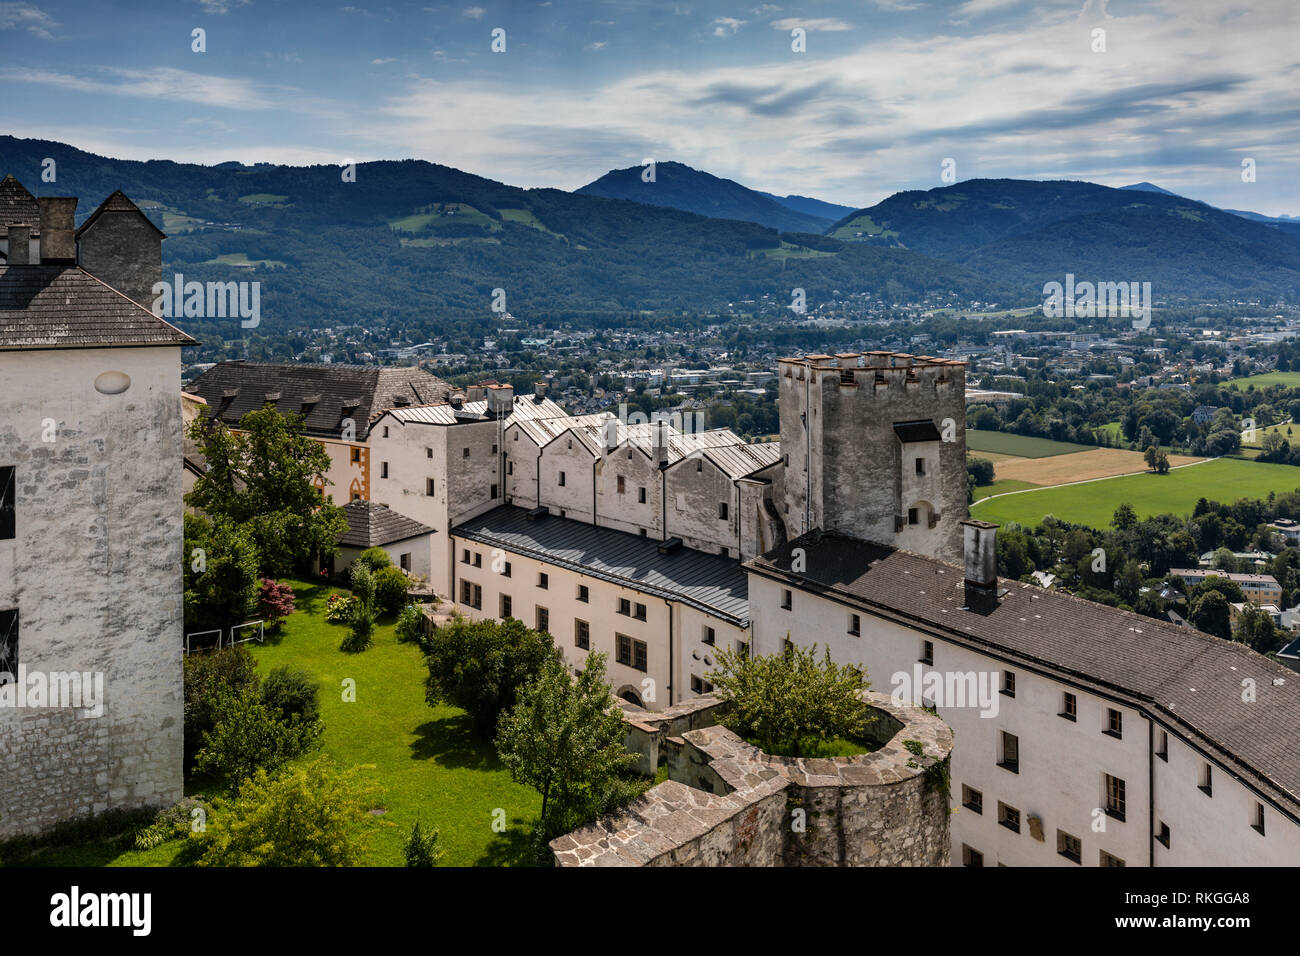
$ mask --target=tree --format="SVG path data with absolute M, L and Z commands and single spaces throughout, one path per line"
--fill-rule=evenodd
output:
M 317 490 L 331 464 L 323 445 L 302 434 L 303 422 L 301 414 L 286 415 L 269 406 L 243 416 L 234 432 L 218 421 L 198 417 L 190 426 L 189 435 L 197 443 L 208 466 L 185 499 L 187 503 L 214 518 L 223 517 L 246 529 L 257 549 L 261 572 L 268 577 L 280 577 L 309 564 L 314 556 L 336 554 L 338 538 L 347 528 L 343 512 Z
M 219 701 L 258 689 L 258 680 L 255 670 L 256 664 L 246 645 L 235 645 L 210 653 L 192 653 L 183 658 L 184 688 L 184 740 L 186 764 L 191 764 L 207 733 L 211 731 L 215 723 L 215 710 Z
M 1132 506 L 1126 503 L 1121 503 L 1114 511 L 1111 526 L 1121 532 L 1129 531 L 1137 522 L 1136 514 Z
M 513 780 L 532 787 L 542 795 L 540 830 L 548 838 L 588 821 L 607 809 L 607 794 L 632 767 L 637 759 L 623 748 L 627 728 L 605 680 L 605 655 L 591 652 L 587 658 L 581 674 L 574 678 L 558 655 L 548 655 L 536 679 L 521 688 L 515 705 L 502 716 L 495 745 Z
M 350 568 L 350 579 L 353 601 L 350 606 L 348 614 L 349 632 L 341 644 L 341 650 L 351 653 L 361 652 L 372 645 L 376 618 L 374 577 L 367 565 L 358 560 Z
M 489 738 L 495 733 L 500 715 L 516 702 L 519 688 L 539 675 L 545 662 L 559 655 L 549 635 L 526 627 L 523 623 L 513 618 L 500 622 L 490 620 L 472 621 L 460 618 L 445 626 L 437 628 L 425 642 L 426 662 L 429 674 L 426 684 L 426 700 L 433 706 L 450 703 L 467 711 L 479 736 Z
M 202 866 L 230 867 L 243 866 L 316 867 L 361 866 L 368 838 L 375 824 L 369 812 L 380 789 L 361 780 L 362 765 L 340 773 L 325 756 L 320 758 L 275 776 L 259 769 L 229 804 L 218 809 L 205 833 L 197 837 L 202 853 L 197 862 Z
M 1269 653 L 1277 650 L 1283 645 L 1283 638 L 1274 623 L 1271 615 L 1266 611 L 1252 604 L 1247 604 L 1239 615 L 1235 638 L 1261 653 Z
M 820 663 L 816 656 L 816 645 L 804 649 L 788 643 L 784 653 L 752 657 L 722 647 L 717 654 L 717 669 L 708 676 L 720 698 L 728 704 L 719 722 L 769 753 L 797 757 L 816 744 L 840 738 L 857 739 L 863 735 L 874 716 L 860 694 L 870 686 L 861 670 L 833 662 L 828 647 Z
M 439 844 L 440 834 L 436 827 L 423 831 L 418 820 L 414 824 L 404 846 L 405 866 L 410 867 L 435 867 L 443 856 L 443 852 Z
M 375 571 L 373 575 L 376 608 L 379 613 L 393 615 L 397 614 L 405 603 L 410 581 L 401 569 L 391 566 L 387 566 Z
M 1231 637 L 1230 612 L 1227 599 L 1218 590 L 1207 590 L 1191 601 L 1190 610 L 1190 619 L 1194 626 L 1203 631 L 1226 639 Z
M 270 628 L 277 628 L 295 609 L 294 593 L 291 586 L 267 579 L 260 581 L 260 590 L 258 600 L 258 614 Z
M 229 789 L 236 790 L 259 770 L 273 772 L 292 759 L 319 745 L 323 726 L 319 719 L 305 719 L 297 714 L 287 717 L 263 701 L 258 693 L 245 693 L 220 697 L 213 708 L 213 728 L 203 737 L 203 746 L 196 755 L 195 769 L 224 779 Z
M 184 517 L 184 540 L 183 597 L 185 628 L 188 633 L 213 629 L 225 629 L 248 620 L 256 611 L 259 594 L 257 550 L 249 535 L 228 518 L 208 519 L 186 513 Z

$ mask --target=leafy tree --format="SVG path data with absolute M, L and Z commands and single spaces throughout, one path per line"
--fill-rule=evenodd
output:
M 809 746 L 839 738 L 860 739 L 874 716 L 859 694 L 870 686 L 861 670 L 852 666 L 842 666 L 832 661 L 828 647 L 820 663 L 816 656 L 816 647 L 802 648 L 787 643 L 784 653 L 749 658 L 725 647 L 717 652 L 717 669 L 708 676 L 720 698 L 729 704 L 719 721 L 741 736 L 751 740 L 768 753 L 799 757 Z
M 352 598 L 348 614 L 349 632 L 341 644 L 341 650 L 351 653 L 361 652 L 372 645 L 376 618 L 374 577 L 367 564 L 357 561 L 352 566 L 350 571 Z
M 1226 639 L 1231 637 L 1230 612 L 1228 601 L 1221 592 L 1214 590 L 1206 590 L 1190 602 L 1190 619 L 1194 626 L 1203 631 Z
M 1239 615 L 1235 638 L 1261 653 L 1274 652 L 1283 646 L 1284 638 L 1275 625 L 1271 615 L 1266 611 L 1252 604 L 1247 604 Z
M 444 854 L 439 844 L 440 834 L 436 828 L 423 831 L 418 820 L 414 824 L 404 844 L 405 866 L 410 867 L 435 867 Z
M 187 766 L 191 764 L 205 737 L 215 725 L 215 710 L 219 701 L 257 690 L 258 680 L 255 670 L 256 663 L 245 645 L 235 645 L 210 653 L 195 653 L 185 656 L 183 661 L 184 681 L 184 741 Z
M 500 716 L 515 703 L 521 687 L 538 676 L 547 660 L 559 657 L 549 635 L 526 627 L 522 622 L 512 618 L 502 622 L 489 620 L 471 621 L 461 618 L 435 630 L 425 642 L 426 662 L 429 674 L 426 683 L 426 700 L 433 706 L 450 703 L 467 711 L 479 736 L 490 738 L 496 730 Z
M 994 464 L 991 460 L 975 457 L 967 458 L 967 470 L 974 478 L 977 485 L 985 486 L 993 483 L 995 479 L 995 471 Z
M 279 577 L 305 566 L 318 554 L 335 555 L 339 536 L 347 529 L 344 514 L 317 490 L 331 464 L 322 445 L 302 434 L 303 420 L 300 414 L 283 414 L 271 406 L 244 415 L 234 432 L 218 421 L 198 417 L 190 426 L 189 437 L 197 442 L 209 468 L 197 481 L 185 501 L 213 518 L 224 517 L 246 529 L 257 549 L 262 574 Z
M 213 729 L 204 735 L 203 746 L 195 757 L 195 770 L 222 778 L 231 790 L 237 789 L 259 769 L 273 772 L 292 759 L 317 746 L 323 727 L 319 719 L 305 720 L 297 714 L 288 718 L 265 703 L 257 693 L 218 697 L 213 709 Z
M 261 768 L 246 782 L 235 799 L 215 812 L 206 832 L 196 838 L 202 852 L 197 862 L 202 866 L 226 867 L 245 866 L 318 867 L 361 866 L 369 835 L 375 824 L 369 812 L 380 789 L 361 780 L 362 766 L 339 773 L 325 756 L 305 764 L 274 776 Z
M 605 655 L 591 652 L 580 675 L 574 678 L 558 654 L 547 655 L 535 680 L 520 689 L 516 703 L 502 716 L 495 745 L 513 780 L 532 787 L 542 795 L 541 832 L 548 838 L 586 822 L 608 809 L 607 793 L 634 764 L 636 758 L 624 749 L 626 726 L 605 680 Z
M 295 600 L 292 588 L 288 585 L 264 578 L 260 583 L 258 602 L 258 615 L 272 628 L 277 628 L 295 609 Z
M 1121 503 L 1114 511 L 1111 525 L 1120 532 L 1128 531 L 1136 525 L 1137 521 L 1136 514 L 1132 506 L 1127 503 Z
M 227 518 L 211 520 L 186 513 L 184 517 L 184 619 L 187 633 L 213 629 L 226 629 L 249 619 L 256 611 L 259 595 L 257 550 L 249 535 Z
M 308 670 L 294 665 L 283 665 L 270 671 L 262 681 L 260 691 L 262 701 L 266 706 L 286 720 L 297 718 L 309 724 L 319 719 L 319 683 Z

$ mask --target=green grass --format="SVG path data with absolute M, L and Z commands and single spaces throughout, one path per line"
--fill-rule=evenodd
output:
M 824 758 L 840 756 L 851 756 L 873 752 L 876 748 L 862 742 L 840 737 L 829 740 L 807 739 L 802 742 L 799 752 L 800 758 Z M 761 749 L 762 745 L 757 738 L 744 738 L 748 743 Z M 767 751 L 773 755 L 792 756 L 792 754 L 779 753 L 772 751 Z M 656 778 L 656 782 L 662 782 Z
M 865 236 L 890 239 L 898 237 L 899 233 L 893 230 L 888 230 L 883 226 L 875 223 L 869 215 L 862 215 L 854 218 L 832 232 L 831 236 L 838 239 L 849 240 L 860 238 L 857 234 L 861 233 Z
M 286 203 L 289 197 L 286 195 L 282 195 L 263 193 L 251 194 L 239 197 L 238 202 L 256 205 L 263 205 L 278 206 Z
M 397 642 L 390 619 L 377 627 L 374 646 L 357 655 L 338 650 L 346 629 L 324 622 L 324 603 L 332 588 L 291 580 L 299 609 L 286 621 L 280 634 L 270 635 L 264 645 L 249 644 L 261 675 L 284 663 L 305 668 L 320 680 L 321 715 L 324 722 L 323 751 L 342 767 L 373 763 L 367 778 L 386 788 L 378 803 L 387 812 L 377 818 L 366 859 L 367 866 L 402 866 L 402 845 L 414 821 L 439 828 L 446 866 L 527 865 L 529 828 L 541 809 L 538 793 L 512 781 L 489 743 L 474 736 L 466 713 L 449 705 L 432 709 L 424 700 L 426 669 L 419 649 Z M 123 851 L 105 842 L 90 842 L 42 851 L 39 862 L 45 865 L 114 866 L 171 866 L 184 844 L 175 840 L 147 852 Z M 355 680 L 356 702 L 343 701 L 343 680 Z M 505 831 L 493 832 L 494 811 L 504 810 Z M 202 782 L 189 782 L 187 793 L 202 793 Z
M 553 231 L 540 221 L 532 211 L 521 209 L 501 209 L 500 212 L 503 220 L 523 225 L 549 234 L 558 238 L 564 238 L 562 234 Z
M 1173 470 L 1166 475 L 1144 474 L 1127 476 L 1073 485 L 1057 486 L 989 500 L 972 506 L 971 517 L 1003 524 L 1013 521 L 1026 525 L 1036 525 L 1046 515 L 1100 529 L 1109 527 L 1115 508 L 1124 503 L 1131 505 L 1140 518 L 1162 513 L 1190 514 L 1199 498 L 1228 503 L 1244 498 L 1266 498 L 1269 492 L 1290 492 L 1300 488 L 1300 467 L 1232 459 L 1220 459 Z
M 997 479 L 991 485 L 977 486 L 974 490 L 974 497 L 976 502 L 993 495 L 1039 487 L 1033 483 L 1011 479 Z
M 1300 388 L 1300 372 L 1278 372 L 1274 371 L 1232 380 L 1223 384 L 1228 387 L 1244 391 L 1248 386 L 1253 385 L 1258 388 L 1276 385 L 1281 385 L 1290 388 Z
M 1071 443 L 1001 432 L 972 429 L 966 429 L 966 440 L 968 451 L 997 453 L 1027 458 L 1042 458 L 1082 451 L 1093 450 L 1094 446 Z
M 202 264 L 225 265 L 248 265 L 268 267 L 286 267 L 288 263 L 278 260 L 263 259 L 255 260 L 250 260 L 245 253 L 233 253 L 222 255 L 206 261 Z
M 1256 429 L 1255 441 L 1248 443 L 1243 440 L 1242 448 L 1250 448 L 1261 449 L 1264 437 L 1270 433 L 1278 433 L 1289 442 L 1295 443 L 1300 437 L 1300 425 L 1288 422 L 1280 424 L 1260 427 Z
M 748 257 L 753 258 L 761 256 L 766 258 L 783 260 L 792 259 L 808 259 L 833 257 L 839 253 L 829 251 L 817 250 L 787 242 L 783 240 L 778 248 L 752 251 Z
M 400 232 L 417 233 L 425 230 L 432 226 L 448 224 L 469 224 L 481 227 L 490 231 L 498 231 L 502 228 L 500 223 L 469 205 L 461 203 L 436 203 L 415 214 L 389 221 L 390 228 Z

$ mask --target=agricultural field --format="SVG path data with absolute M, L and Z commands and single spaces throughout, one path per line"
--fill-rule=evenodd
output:
M 966 429 L 966 440 L 968 452 L 989 452 L 1025 458 L 1042 458 L 1089 450 L 1095 446 L 1058 441 L 1003 432 Z
M 1223 384 L 1229 387 L 1240 390 L 1244 390 L 1252 385 L 1258 388 L 1279 385 L 1289 388 L 1300 388 L 1300 372 L 1269 372 L 1232 380 Z
M 1124 449 L 1096 448 L 1090 450 L 1042 458 L 1007 459 L 995 464 L 996 478 L 1015 480 L 1038 486 L 1048 486 L 1147 471 L 1148 467 L 1142 453 Z M 1203 460 L 1195 457 L 1170 456 L 1170 464 L 1174 467 Z
M 1026 525 L 1037 524 L 1044 515 L 1051 514 L 1061 519 L 1098 528 L 1108 528 L 1116 506 L 1127 502 L 1141 518 L 1161 513 L 1190 514 L 1199 498 L 1231 503 L 1240 498 L 1266 498 L 1269 492 L 1290 492 L 1300 488 L 1300 467 L 1223 458 L 1175 469 L 1165 475 L 1148 473 L 1038 489 L 985 500 L 971 507 L 971 517 L 1003 524 L 1014 521 Z
M 263 259 L 253 260 L 248 258 L 247 253 L 234 253 L 222 255 L 206 261 L 203 265 L 228 265 L 262 267 L 287 267 L 287 263 L 279 260 Z

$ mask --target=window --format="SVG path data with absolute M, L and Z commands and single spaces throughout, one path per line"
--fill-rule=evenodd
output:
M 506 470 L 507 476 L 513 476 L 513 461 L 507 460 Z
M 1126 866 L 1125 861 L 1102 850 L 1099 851 L 1101 867 L 1116 868 Z
M 693 693 L 700 694 L 704 694 L 712 692 L 714 686 L 709 682 L 695 675 L 691 675 L 691 689 Z
M 579 584 L 577 587 L 577 600 L 583 603 L 589 603 L 589 590 L 588 586 Z
M 1264 807 L 1262 803 L 1256 801 L 1253 816 L 1255 821 L 1250 825 L 1261 835 L 1265 835 L 1265 828 Z M 0 623 L 0 634 L 3 634 L 3 627 Z M 3 643 L 3 639 L 0 637 L 0 647 Z M 0 665 L 0 670 L 5 669 Z
M 1116 709 L 1108 708 L 1107 715 L 1107 725 L 1103 733 L 1113 737 L 1122 739 L 1122 712 Z
M 917 508 L 908 508 L 907 523 L 910 525 L 915 525 L 919 524 L 919 514 Z
M 490 489 L 490 499 L 494 500 L 498 497 L 499 489 L 497 484 L 491 484 Z
M 964 784 L 962 790 L 962 805 L 973 812 L 982 815 L 983 809 L 983 801 L 982 792 L 974 789 Z
M 538 576 L 538 583 L 537 585 L 539 589 L 549 589 L 549 574 L 541 571 Z
M 1016 693 L 1016 677 L 1015 672 L 1003 671 L 1003 685 L 1001 691 L 1003 695 L 1014 698 Z
M 715 629 L 711 626 L 705 625 L 703 629 L 705 631 L 701 642 L 711 646 L 715 645 L 716 637 Z
M 629 599 L 619 599 L 619 608 L 618 613 L 625 616 L 631 616 L 631 603 Z
M 491 447 L 491 454 L 495 456 L 498 452 L 498 446 L 494 443 Z
M 435 478 L 426 478 L 426 495 L 431 497 L 435 495 Z
M 461 603 L 470 607 L 477 609 L 481 609 L 481 587 L 466 580 L 461 580 Z
M 1170 827 L 1164 822 L 1160 823 L 1159 831 L 1154 838 L 1163 845 L 1166 849 L 1170 848 L 1171 834 Z
M 973 849 L 967 845 L 962 844 L 962 865 L 966 867 L 984 867 L 983 854 Z
M 389 426 L 383 426 L 383 437 L 388 439 L 389 435 Z
M 558 477 L 558 486 L 562 487 L 566 486 L 566 474 L 564 471 L 560 471 Z
M 16 535 L 16 470 L 14 466 L 0 467 L 0 540 L 13 539 Z
M 1062 710 L 1059 716 L 1068 720 L 1077 721 L 1077 698 L 1075 694 L 1068 692 L 1064 692 Z
M 17 609 L 0 610 L 0 675 L 10 675 L 6 678 L 0 679 L 0 682 L 16 681 L 19 661 L 19 613 Z
M 1020 811 L 1016 808 L 1010 806 L 999 801 L 998 804 L 998 820 L 999 824 L 1016 833 L 1020 833 Z
M 1082 864 L 1082 844 L 1079 838 L 1058 829 L 1057 834 L 1058 854 L 1078 864 Z
M 351 461 L 354 463 L 359 463 L 361 460 L 361 454 L 360 449 L 354 447 L 351 452 Z
M 1202 762 L 1201 774 L 1199 788 L 1203 792 L 1208 796 L 1212 796 L 1212 770 L 1211 765 L 1207 762 Z
M 860 615 L 853 613 L 849 613 L 848 618 L 847 634 L 854 636 L 860 636 L 861 632 L 861 626 Z
M 702 473 L 702 467 L 703 463 L 702 459 L 696 459 L 696 473 Z
M 1126 810 L 1126 785 L 1124 780 L 1104 773 L 1105 807 L 1106 814 L 1121 821 L 1125 820 Z
M 720 502 L 718 506 L 718 514 L 719 520 L 727 520 L 728 516 L 728 503 L 724 502 Z
M 1168 760 L 1168 733 L 1164 730 L 1159 731 L 1156 756 L 1167 762 Z
M 499 616 L 503 619 L 512 617 L 512 599 L 510 595 L 502 594 L 500 597 L 500 611 Z
M 625 494 L 625 478 L 622 476 L 617 476 L 617 494 Z
M 575 620 L 575 646 L 580 649 L 585 650 L 590 650 L 590 630 L 588 622 L 581 620 Z
M 471 558 L 470 551 L 467 549 L 462 549 L 462 563 L 466 564 L 470 564 Z
M 411 568 L 411 553 L 404 553 L 399 556 L 399 566 L 403 571 L 410 572 Z
M 721 556 L 725 558 L 729 556 L 729 547 L 721 547 L 719 552 Z
M 475 552 L 473 556 L 473 566 L 476 568 L 482 568 L 482 552 Z
M 641 603 L 636 603 L 634 611 L 634 617 L 638 620 L 645 621 L 647 618 L 647 606 Z
M 463 448 L 463 452 L 462 457 L 467 460 L 470 456 L 470 449 L 467 447 Z
M 1019 756 L 1018 737 L 1006 732 L 1001 732 L 1001 755 L 997 765 L 1012 772 L 1018 773 Z
M 788 589 L 782 589 L 781 608 L 785 610 L 792 610 L 792 592 Z
M 643 504 L 647 502 L 647 489 L 644 487 L 638 487 L 638 502 Z
M 749 658 L 749 646 L 748 642 L 740 641 L 736 641 L 736 652 L 741 658 Z
M 549 610 L 541 606 L 536 606 L 536 623 L 535 630 L 542 632 L 549 632 Z
M 617 643 L 617 663 L 632 667 L 643 672 L 647 670 L 647 647 L 645 643 L 621 634 L 616 635 Z
M 432 448 L 426 447 L 426 457 L 431 460 L 434 456 Z
M 920 659 L 921 664 L 933 665 L 934 661 L 934 646 L 932 641 L 926 640 L 922 640 L 922 651 Z
M 351 496 L 351 500 L 354 501 L 361 500 L 362 495 L 358 492 L 352 492 Z
M 919 457 L 915 459 L 915 472 L 917 476 L 925 476 L 925 459 Z

